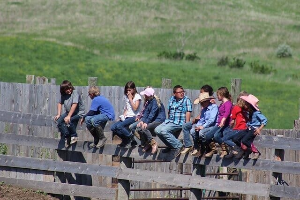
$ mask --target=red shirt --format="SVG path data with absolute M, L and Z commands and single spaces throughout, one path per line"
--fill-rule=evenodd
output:
M 247 121 L 247 116 L 246 112 L 242 110 L 240 106 L 235 105 L 232 110 L 231 113 L 231 120 L 235 120 L 235 124 L 233 128 L 233 130 L 245 130 L 247 127 L 246 123 Z

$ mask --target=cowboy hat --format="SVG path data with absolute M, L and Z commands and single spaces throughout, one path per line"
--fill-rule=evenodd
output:
M 207 92 L 202 92 L 204 93 L 200 93 L 198 98 L 194 100 L 194 104 L 198 104 L 205 101 L 210 100 L 215 98 L 213 96 L 209 96 L 209 93 Z
M 258 104 L 259 101 L 254 95 L 250 94 L 247 96 L 241 96 L 240 98 L 244 100 L 253 106 L 255 110 L 256 109 L 258 111 L 259 111 Z

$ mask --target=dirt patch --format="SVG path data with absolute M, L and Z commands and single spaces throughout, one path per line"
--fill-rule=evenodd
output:
M 0 186 L 0 200 L 58 200 L 58 198 L 53 197 L 42 192 L 38 191 L 34 191 L 30 189 L 26 189 L 13 186 L 9 185 L 4 185 L 4 184 Z

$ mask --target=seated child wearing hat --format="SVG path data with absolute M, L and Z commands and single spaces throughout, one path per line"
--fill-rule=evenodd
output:
M 146 142 L 145 141 L 146 144 L 142 151 L 145 152 L 151 149 L 151 153 L 153 154 L 157 152 L 158 148 L 158 146 L 157 142 L 153 139 L 153 135 L 156 136 L 154 132 L 154 129 L 159 125 L 165 121 L 166 117 L 165 109 L 164 106 L 160 100 L 156 95 L 154 95 L 155 92 L 153 88 L 149 87 L 140 93 L 144 98 L 146 102 L 145 101 L 145 106 L 142 117 L 137 125 L 136 131 L 140 134 L 140 138 L 145 138 Z
M 189 152 L 192 148 L 192 145 L 190 141 L 190 134 L 192 135 L 194 143 L 194 149 L 191 155 L 199 157 L 200 156 L 204 153 L 205 149 L 205 145 L 200 145 L 200 144 L 202 140 L 201 139 L 205 134 L 205 132 L 209 131 L 211 128 L 215 126 L 218 112 L 218 106 L 215 104 L 211 103 L 211 100 L 215 98 L 212 96 L 210 96 L 208 92 L 202 92 L 204 93 L 200 93 L 199 98 L 194 101 L 194 105 L 200 103 L 202 108 L 199 121 L 195 124 L 189 123 L 184 124 L 183 127 L 184 138 L 185 148 L 181 153 L 181 154 L 185 154 Z
M 245 130 L 242 138 L 233 138 L 233 140 L 238 146 L 242 146 L 236 152 L 232 152 L 235 154 L 235 158 L 241 158 L 245 153 L 244 158 L 248 158 L 251 153 L 253 153 L 254 154 L 252 158 L 253 159 L 257 159 L 260 155 L 260 153 L 253 144 L 254 138 L 255 140 L 256 135 L 260 135 L 260 133 L 264 126 L 266 126 L 267 122 L 267 118 L 262 114 L 258 107 L 258 104 L 259 100 L 253 95 L 251 94 L 247 96 L 241 96 L 240 98 L 244 100 L 246 102 L 244 108 L 248 113 L 248 116 L 249 120 L 247 123 L 247 129 Z

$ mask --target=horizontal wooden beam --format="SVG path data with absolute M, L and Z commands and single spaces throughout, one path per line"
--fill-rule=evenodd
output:
M 0 121 L 4 122 L 20 124 L 24 124 L 38 126 L 43 126 L 54 127 L 58 125 L 53 121 L 53 116 L 44 115 L 40 115 L 28 113 L 13 112 L 7 111 L 0 111 Z M 261 135 L 256 137 L 254 143 L 259 147 L 271 148 L 282 149 L 296 150 L 300 150 L 300 145 L 297 145 L 300 143 L 300 139 L 290 138 L 286 137 L 274 136 L 265 135 Z M 105 128 L 106 131 L 110 131 L 109 129 L 111 122 L 109 122 L 109 123 Z M 81 130 L 85 129 L 85 128 L 84 124 L 83 126 L 78 126 L 77 128 Z M 262 132 L 266 132 L 266 130 Z M 296 131 L 298 130 L 294 130 L 292 131 Z M 158 141 L 160 141 L 159 138 Z M 161 141 L 160 144 L 162 144 Z
M 260 159 L 256 160 L 246 159 L 247 160 L 242 159 L 238 160 L 234 159 L 222 159 L 217 155 L 215 155 L 211 158 L 196 158 L 189 155 L 179 156 L 175 158 L 174 152 L 167 153 L 163 153 L 159 150 L 156 154 L 144 153 L 141 148 L 130 148 L 130 149 L 118 147 L 117 145 L 107 144 L 101 149 L 89 148 L 88 146 L 90 142 L 86 141 L 79 141 L 74 145 L 67 149 L 64 146 L 64 141 L 58 139 L 37 137 L 31 136 L 20 135 L 10 134 L 0 134 L 0 139 L 1 143 L 40 147 L 52 149 L 64 150 L 80 152 L 96 153 L 100 154 L 113 155 L 138 159 L 163 161 L 180 163 L 195 164 L 214 166 L 231 167 L 244 169 L 259 170 L 276 172 L 280 173 L 295 174 L 300 174 L 300 162 L 290 162 L 286 161 L 282 162 L 273 160 L 268 160 Z
M 119 179 L 146 182 L 150 182 L 183 187 L 190 187 L 198 189 L 203 189 L 227 192 L 235 193 L 248 194 L 262 196 L 269 196 L 269 190 L 270 186 L 266 184 L 241 182 L 196 176 L 177 174 L 176 175 L 169 173 L 128 168 L 98 165 L 65 161 L 57 161 L 24 157 L 10 156 L 0 155 L 0 166 L 41 170 L 46 171 L 54 171 L 80 174 L 110 176 Z
M 116 195 L 116 189 L 112 188 L 89 186 L 71 184 L 59 183 L 49 182 L 39 181 L 20 179 L 1 177 L 0 176 L 0 181 L 5 183 L 24 188 L 36 190 L 40 190 L 47 193 L 68 195 L 93 198 L 110 199 L 114 199 Z
M 270 196 L 279 197 L 281 197 L 287 199 L 300 199 L 300 188 L 288 186 L 276 185 L 271 185 L 270 192 Z

